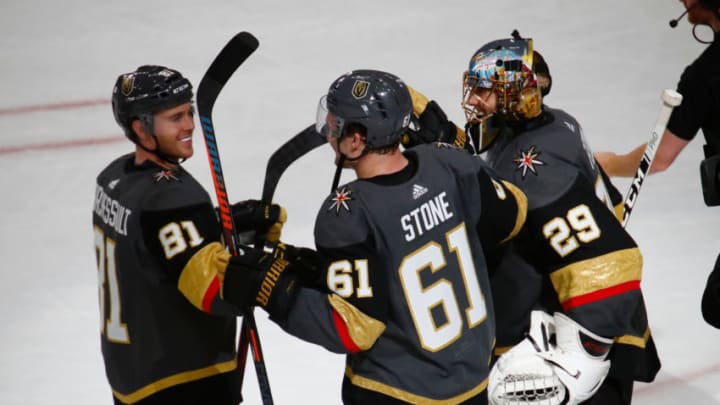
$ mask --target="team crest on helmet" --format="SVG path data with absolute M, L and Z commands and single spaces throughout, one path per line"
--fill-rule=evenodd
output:
M 343 208 L 349 212 L 350 208 L 348 204 L 348 201 L 352 200 L 352 191 L 345 188 L 335 190 L 335 196 L 331 199 L 331 203 L 327 210 L 328 212 L 334 210 L 335 210 L 336 215 L 339 215 L 341 208 Z
M 521 155 L 513 159 L 513 162 L 518 165 L 516 170 L 522 170 L 522 178 L 524 179 L 528 171 L 537 176 L 536 166 L 540 166 L 546 163 L 536 158 L 542 153 L 537 151 L 535 146 L 531 146 L 527 152 L 520 151 Z
M 134 85 L 135 76 L 131 74 L 124 76 L 122 81 L 121 88 L 122 95 L 129 96 L 133 89 Z
M 360 99 L 364 98 L 367 94 L 369 89 L 370 83 L 366 81 L 360 80 L 356 80 L 354 84 L 352 89 L 352 93 L 353 97 L 357 99 Z

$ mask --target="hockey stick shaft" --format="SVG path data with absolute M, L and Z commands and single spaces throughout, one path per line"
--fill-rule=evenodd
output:
M 277 186 L 280 179 L 285 170 L 295 161 L 317 147 L 326 143 L 328 140 L 317 133 L 314 124 L 307 127 L 289 140 L 274 152 L 268 160 L 262 194 L 262 201 L 266 203 L 271 203 Z
M 646 146 L 638 168 L 623 203 L 624 206 L 622 224 L 624 228 L 627 224 L 631 213 L 637 200 L 640 191 L 645 178 L 649 173 L 651 166 L 664 133 L 671 114 L 674 108 L 680 104 L 682 100 L 682 95 L 675 91 L 670 89 L 665 89 L 662 94 L 662 104 L 651 137 Z
M 200 119 L 218 203 L 223 236 L 229 251 L 234 256 L 238 254 L 237 237 L 221 164 L 212 117 L 212 110 L 220 92 L 235 71 L 259 46 L 257 39 L 251 34 L 246 32 L 241 32 L 231 39 L 220 52 L 212 63 L 203 77 L 198 87 L 197 102 Z M 253 312 L 250 308 L 244 315 L 238 346 L 238 366 L 240 378 L 239 385 L 242 389 L 247 354 L 248 341 L 252 341 L 253 357 L 262 399 L 264 404 L 273 404 L 273 400 Z

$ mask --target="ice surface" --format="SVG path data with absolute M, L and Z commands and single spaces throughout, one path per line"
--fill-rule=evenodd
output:
M 508 36 L 514 28 L 533 39 L 550 64 L 554 81 L 547 103 L 573 113 L 584 127 L 589 144 L 596 150 L 626 151 L 648 139 L 659 108 L 662 88 L 674 88 L 681 72 L 704 48 L 690 37 L 691 27 L 684 21 L 673 31 L 666 23 L 684 10 L 679 2 L 666 0 L 431 1 L 427 0 L 307 1 L 177 1 L 3 0 L 0 15 L 0 151 L 12 147 L 95 139 L 120 141 L 85 147 L 49 147 L 18 153 L 0 153 L 1 224 L 0 229 L 0 403 L 9 405 L 48 404 L 112 404 L 99 349 L 96 269 L 92 250 L 91 209 L 95 175 L 112 159 L 130 149 L 113 120 L 109 103 L 81 108 L 3 114 L 18 107 L 108 99 L 115 77 L 144 63 L 164 64 L 177 68 L 197 83 L 219 49 L 233 34 L 244 29 L 257 35 L 262 45 L 230 81 L 216 104 L 215 126 L 231 201 L 259 197 L 266 159 L 284 141 L 314 120 L 317 100 L 334 78 L 353 68 L 373 68 L 391 71 L 439 102 L 453 119 L 461 123 L 461 75 L 471 54 L 486 41 Z M 703 205 L 698 173 L 702 141 L 696 140 L 690 144 L 667 173 L 647 178 L 629 225 L 646 258 L 643 284 L 651 323 L 664 366 L 654 384 L 637 384 L 634 404 L 708 404 L 720 402 L 720 332 L 702 322 L 699 306 L 702 289 L 719 250 L 720 215 Z M 339 404 L 343 358 L 286 335 L 258 310 L 258 320 L 273 392 L 278 404 Z M 312 219 L 332 180 L 331 152 L 325 147 L 296 162 L 283 177 L 275 198 L 289 209 L 289 219 L 284 234 L 289 243 L 312 245 Z M 211 191 L 212 185 L 200 129 L 196 128 L 196 156 L 185 165 Z M 261 403 L 252 365 L 248 366 L 244 394 L 249 405 Z M 617 182 L 626 191 L 629 182 Z

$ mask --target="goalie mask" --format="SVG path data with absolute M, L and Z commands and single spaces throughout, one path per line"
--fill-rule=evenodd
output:
M 321 98 L 318 106 L 316 124 L 317 131 L 324 136 L 342 137 L 350 124 L 360 124 L 366 131 L 366 144 L 368 150 L 383 148 L 397 144 L 409 125 L 412 112 L 412 102 L 408 89 L 402 80 L 389 73 L 373 70 L 355 70 L 340 77 L 332 83 L 327 94 Z
M 469 127 L 479 128 L 478 139 L 473 139 L 479 150 L 484 150 L 491 144 L 498 132 L 498 125 L 489 121 L 495 115 L 495 121 L 520 121 L 534 118 L 541 114 L 542 96 L 549 92 L 551 81 L 547 64 L 539 57 L 541 64 L 536 67 L 532 39 L 518 37 L 496 40 L 486 44 L 476 51 L 470 60 L 468 70 L 463 73 L 463 97 L 462 104 Z M 470 102 L 471 98 L 479 96 L 483 89 L 492 91 L 497 97 L 497 107 L 495 113 L 486 113 Z M 542 74 L 539 78 L 533 68 L 541 68 Z

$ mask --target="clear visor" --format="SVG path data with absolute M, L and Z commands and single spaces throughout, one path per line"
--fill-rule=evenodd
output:
M 343 132 L 345 124 L 345 120 L 329 112 L 327 105 L 327 94 L 319 100 L 316 117 L 316 131 L 324 137 L 330 136 L 332 137 L 339 138 Z

